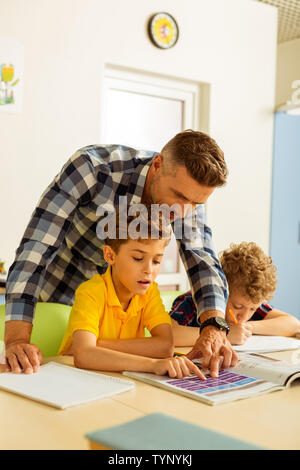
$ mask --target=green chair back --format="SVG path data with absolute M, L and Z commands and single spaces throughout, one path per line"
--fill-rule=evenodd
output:
M 165 307 L 168 312 L 170 312 L 173 303 L 176 298 L 184 292 L 180 291 L 177 291 L 164 291 L 160 292 L 161 297 Z
M 171 310 L 172 306 L 173 303 L 176 298 L 184 292 L 181 291 L 161 291 L 160 294 L 162 300 L 167 311 L 168 312 Z M 149 331 L 145 328 L 145 335 L 146 337 L 150 337 L 151 335 Z
M 37 345 L 41 351 L 44 357 L 56 356 L 63 338 L 68 323 L 71 307 L 66 305 L 54 303 L 37 302 L 32 332 L 31 335 L 31 343 Z M 161 291 L 161 297 L 167 311 L 170 311 L 174 300 L 183 292 L 180 291 Z M 0 342 L 4 340 L 5 312 L 5 305 L 0 305 Z M 147 329 L 145 329 L 145 336 L 151 336 Z
M 54 303 L 38 302 L 36 305 L 36 309 L 30 342 L 38 346 L 44 357 L 56 356 L 57 354 L 67 326 L 70 313 L 71 307 L 66 305 Z M 5 315 L 5 305 L 0 305 L 0 341 L 4 339 Z

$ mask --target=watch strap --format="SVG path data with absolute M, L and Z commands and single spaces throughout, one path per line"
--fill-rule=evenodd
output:
M 221 325 L 216 319 L 217 318 L 222 318 L 220 317 L 211 317 L 200 324 L 200 335 L 202 331 L 206 326 L 213 326 L 217 328 L 222 331 L 226 331 L 226 335 L 228 335 L 230 328 L 228 324 L 225 319 L 222 319 L 224 324 L 225 325 Z

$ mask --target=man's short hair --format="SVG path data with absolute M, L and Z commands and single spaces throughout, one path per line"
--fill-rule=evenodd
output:
M 161 154 L 171 161 L 173 167 L 179 165 L 184 166 L 190 175 L 200 184 L 210 187 L 219 187 L 225 185 L 228 172 L 224 158 L 224 154 L 213 138 L 202 132 L 188 129 L 176 135 L 163 147 Z

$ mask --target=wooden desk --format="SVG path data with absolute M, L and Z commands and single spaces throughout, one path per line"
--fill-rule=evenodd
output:
M 89 449 L 88 441 L 83 437 L 88 431 L 121 424 L 140 417 L 145 414 L 114 399 L 107 399 L 61 410 L 0 390 L 1 428 L 0 450 L 33 449 L 85 450 Z M 68 365 L 73 365 L 73 359 L 69 357 L 45 358 L 44 363 L 51 360 Z M 133 394 L 133 399 L 137 392 L 129 390 L 128 395 Z
M 257 397 L 212 407 L 194 400 L 136 381 L 136 390 L 127 392 L 108 399 L 63 410 L 59 410 L 4 391 L 0 391 L 1 429 L 0 449 L 88 449 L 88 443 L 84 436 L 88 431 L 121 424 L 153 412 L 163 412 L 173 416 L 247 441 L 269 449 L 300 449 L 300 383 L 289 389 Z M 66 357 L 48 358 L 44 362 L 52 360 L 68 365 L 73 365 L 73 358 Z M 286 359 L 291 357 L 292 351 L 271 354 L 276 357 Z
M 230 403 L 216 406 L 211 406 L 146 384 L 140 383 L 137 395 L 134 399 L 128 396 L 120 395 L 114 399 L 146 414 L 154 412 L 162 412 L 187 421 L 233 437 L 241 439 L 268 449 L 300 449 L 300 378 L 297 384 L 288 389 Z M 279 353 L 272 353 L 271 356 L 287 360 L 291 358 L 292 350 Z

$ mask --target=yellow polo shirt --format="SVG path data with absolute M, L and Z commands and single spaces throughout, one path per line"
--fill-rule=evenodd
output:
M 165 308 L 161 299 L 157 283 L 153 283 L 144 295 L 134 295 L 126 311 L 124 311 L 116 294 L 111 275 L 111 268 L 109 267 L 104 275 L 97 275 L 80 285 L 75 294 L 75 300 L 70 314 L 69 321 L 63 340 L 60 347 L 59 354 L 71 353 L 72 339 L 73 333 L 77 330 L 85 330 L 94 333 L 97 339 L 128 339 L 145 337 L 145 326 L 150 332 L 155 327 L 161 324 L 171 324 L 170 317 Z

